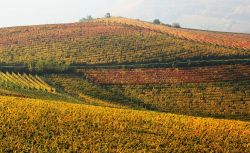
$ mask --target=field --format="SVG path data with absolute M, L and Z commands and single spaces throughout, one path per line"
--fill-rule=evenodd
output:
M 237 80 L 214 82 L 184 83 L 181 82 L 164 84 L 164 83 L 149 84 L 145 83 L 145 84 L 139 82 L 141 78 L 139 77 L 138 82 L 134 84 L 120 83 L 110 83 L 100 84 L 92 83 L 84 78 L 84 76 L 64 75 L 54 75 L 46 77 L 52 82 L 54 82 L 62 88 L 68 93 L 80 97 L 84 95 L 97 99 L 107 101 L 106 106 L 119 107 L 126 107 L 131 108 L 151 110 L 172 113 L 208 117 L 222 118 L 244 120 L 250 120 L 249 111 L 250 113 L 250 93 L 249 80 Z M 123 78 L 119 78 L 129 81 L 129 76 Z M 112 79 L 112 75 L 106 78 L 108 81 L 108 78 Z M 95 104 L 103 106 L 103 104 Z M 110 104 L 117 104 L 113 106 Z M 103 79 L 103 76 L 99 77 Z
M 30 89 L 41 90 L 49 92 L 56 92 L 56 90 L 55 89 L 50 87 L 47 83 L 43 81 L 40 77 L 36 76 L 29 75 L 25 74 L 22 74 L 22 75 L 18 73 L 18 74 L 13 73 L 11 74 L 7 72 L 7 73 L 0 72 L 0 83 L 2 83 L 4 85 L 9 86 L 13 85 L 18 86 L 22 88 L 26 88 Z
M 237 59 L 238 61 L 245 60 L 249 61 L 250 53 L 248 47 L 236 47 L 200 41 L 193 39 L 184 38 L 150 28 L 145 27 L 132 24 L 127 25 L 118 23 L 110 24 L 96 20 L 92 22 L 68 24 L 25 27 L 6 28 L 0 29 L 0 63 L 5 64 L 19 64 L 26 65 L 30 67 L 36 67 L 37 63 L 41 63 L 45 61 L 53 61 L 54 63 L 66 65 L 72 65 L 115 64 L 126 64 L 130 63 L 134 64 L 147 63 L 164 63 L 180 61 L 187 62 L 206 60 L 216 60 L 229 61 Z M 250 35 L 246 35 L 242 39 L 240 34 L 232 38 L 232 39 L 228 36 L 226 40 L 222 40 L 233 44 L 244 40 L 249 44 Z M 155 25 L 150 24 L 151 27 L 159 27 Z M 114 19 L 117 23 L 120 19 Z M 215 34 L 216 37 L 221 38 L 221 37 Z M 173 27 L 172 31 L 176 31 Z M 143 24 L 145 22 L 139 22 Z M 201 36 L 207 36 L 202 34 Z
M 45 152 L 70 151 L 107 152 L 201 152 L 237 152 L 246 153 L 250 151 L 250 122 L 209 119 L 185 116 L 144 111 L 100 107 L 49 101 L 8 97 L 0 97 L 1 112 L 0 121 L 1 121 L 0 142 L 0 152 L 7 152 L 15 151 L 22 152 Z
M 0 28 L 0 152 L 122 152 L 225 152 L 250 153 L 250 34 L 227 33 L 170 27 L 164 24 L 159 25 L 137 20 L 122 18 L 104 18 L 78 23 L 46 25 Z
M 250 69 L 249 65 L 219 65 L 221 66 L 199 67 L 177 68 L 156 68 L 126 69 L 89 69 L 77 70 L 81 73 L 84 73 L 87 78 L 98 84 L 108 84 L 133 85 L 137 84 L 141 85 L 146 84 L 162 84 L 185 83 L 202 83 L 226 81 L 250 80 Z
M 230 33 L 214 32 L 205 31 L 188 29 L 171 28 L 163 25 L 160 25 L 156 26 L 151 23 L 144 22 L 139 20 L 133 20 L 125 18 L 112 18 L 108 19 L 101 19 L 94 21 L 97 22 L 102 22 L 110 24 L 110 23 L 121 24 L 142 27 L 148 29 L 165 33 L 176 36 L 177 37 L 184 38 L 201 42 L 203 42 L 220 45 L 224 46 L 241 48 L 250 49 L 250 43 L 249 34 L 234 34 Z
M 7 73 L 1 72 L 0 73 L 0 95 L 5 96 L 11 96 L 27 98 L 45 99 L 56 100 L 61 101 L 61 100 L 69 102 L 74 102 L 78 103 L 82 101 L 67 94 L 61 90 L 59 88 L 58 92 L 55 88 L 50 85 L 40 77 L 37 75 L 25 74 L 27 73 L 20 74 L 5 72 Z

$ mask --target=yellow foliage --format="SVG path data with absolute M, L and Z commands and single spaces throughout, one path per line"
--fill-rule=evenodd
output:
M 185 116 L 152 112 L 124 109 L 100 107 L 76 104 L 72 104 L 61 102 L 46 101 L 31 99 L 8 97 L 0 96 L 0 123 L 1 127 L 0 134 L 0 152 L 10 152 L 14 151 L 19 152 L 130 152 L 224 152 L 250 152 L 250 123 L 246 122 L 230 120 L 222 120 L 207 118 L 200 118 Z
M 11 74 L 7 72 L 7 73 L 0 72 L 0 81 L 3 82 L 11 83 L 15 85 L 19 86 L 23 88 L 29 88 L 39 90 L 44 90 L 50 92 L 56 92 L 54 88 L 51 87 L 39 77 L 37 76 L 35 77 L 29 74 L 30 75 L 25 74 L 25 73 L 22 75 L 18 73 L 18 74 L 13 73 Z
M 104 100 L 103 100 L 89 96 L 82 93 L 80 93 L 79 96 L 80 97 L 84 99 L 84 101 L 88 102 L 88 103 L 102 106 L 107 107 L 122 108 L 129 108 L 127 107 L 119 104 L 115 104 L 115 103 Z

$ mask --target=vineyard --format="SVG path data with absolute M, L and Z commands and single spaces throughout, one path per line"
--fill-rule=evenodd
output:
M 237 152 L 246 153 L 250 151 L 249 145 L 250 127 L 249 122 L 236 121 L 199 118 L 145 111 L 140 111 L 124 109 L 108 108 L 58 102 L 8 97 L 0 97 L 1 112 L 0 119 L 1 128 L 0 135 L 0 152 L 56 152 L 59 150 L 63 152 L 84 152 L 87 150 L 90 152 L 212 152 Z
M 57 92 L 57 87 L 49 85 L 43 78 L 36 75 L 15 73 L 4 72 L 0 72 L 0 96 L 10 96 L 27 98 L 31 98 L 47 100 L 52 100 L 69 102 L 74 103 L 85 103 L 82 99 L 71 96 L 62 90 L 58 88 Z
M 0 85 L 3 86 L 17 86 L 23 88 L 39 90 L 41 90 L 49 92 L 56 92 L 54 88 L 51 87 L 38 76 L 36 75 L 37 76 L 28 75 L 24 73 L 25 74 L 17 74 L 13 73 L 11 74 L 7 72 L 7 73 L 0 72 Z
M 111 17 L 113 18 L 96 19 L 80 23 L 46 25 L 0 28 L 0 152 L 134 152 L 227 152 L 250 153 L 250 34 L 244 34 L 228 33 L 169 27 L 163 24 L 159 25 L 137 20 Z
M 73 96 L 79 97 L 85 100 L 85 103 L 88 103 L 94 105 L 98 105 L 107 107 L 126 108 L 131 108 L 129 109 L 138 108 L 142 109 L 146 108 L 150 108 L 147 105 L 142 102 L 125 96 L 121 93 L 115 91 L 109 90 L 108 89 L 93 83 L 85 79 L 81 76 L 73 75 L 67 74 L 69 75 L 51 75 L 45 76 L 52 82 L 53 82 L 60 87 L 64 89 L 65 92 L 72 95 Z
M 120 84 L 120 82 L 117 84 L 97 84 L 83 78 L 85 76 L 63 75 L 54 75 L 50 76 L 47 76 L 49 80 L 56 83 L 64 88 L 65 92 L 73 94 L 77 96 L 86 95 L 95 99 L 97 103 L 99 100 L 108 101 L 109 105 L 102 103 L 97 104 L 103 106 L 117 107 L 119 108 L 124 107 L 165 112 L 178 114 L 182 114 L 207 117 L 234 119 L 243 120 L 250 120 L 250 90 L 250 80 L 244 79 L 229 81 L 210 82 L 188 83 L 179 82 L 173 83 L 141 84 Z M 110 105 L 115 104 L 117 105 Z
M 185 84 L 177 84 L 155 85 L 137 85 L 107 86 L 108 89 L 118 90 L 124 94 L 124 96 L 134 99 L 140 99 L 144 103 L 150 105 L 155 109 L 161 111 L 170 113 L 191 115 L 196 116 L 206 116 L 220 118 L 226 118 L 244 120 L 250 120 L 250 81 L 241 81 L 237 82 L 233 82 L 202 83 L 196 84 L 191 83 Z
M 179 61 L 183 61 L 188 62 L 212 59 L 215 60 L 231 60 L 240 59 L 249 60 L 250 56 L 250 52 L 249 48 L 239 47 L 229 47 L 225 45 L 204 42 L 172 35 L 160 31 L 135 24 L 130 24 L 129 25 L 130 20 L 126 20 L 128 24 L 110 23 L 108 18 L 107 22 L 96 20 L 92 22 L 68 24 L 24 27 L 4 28 L 0 29 L 0 63 L 5 64 L 17 64 L 15 63 L 30 65 L 37 62 L 55 59 L 55 62 L 68 65 L 85 65 L 130 63 L 163 63 Z M 241 41 L 241 42 L 250 40 L 250 36 L 247 35 L 241 38 L 241 34 L 235 34 L 234 39 L 225 34 L 225 37 L 229 40 L 234 40 L 233 42 Z M 158 26 L 150 24 L 152 28 Z M 172 31 L 176 31 L 173 27 Z M 214 32 L 206 32 L 209 34 Z M 139 23 L 144 24 L 144 22 L 140 22 Z M 218 38 L 222 38 L 220 35 Z
M 108 91 L 115 91 L 130 101 L 139 101 L 140 105 L 152 110 L 155 110 L 172 113 L 200 116 L 206 116 L 222 118 L 231 118 L 245 120 L 250 120 L 250 81 L 250 69 L 249 65 L 219 65 L 221 66 L 198 67 L 176 68 L 157 68 L 125 69 L 79 69 L 78 72 L 84 75 L 85 78 L 91 82 L 98 84 Z
M 88 79 L 98 84 L 119 84 L 121 85 L 126 84 L 130 85 L 139 84 L 158 84 L 181 83 L 199 83 L 210 82 L 229 81 L 250 80 L 250 65 L 220 65 L 222 66 L 200 67 L 178 68 L 158 68 L 150 69 L 146 68 L 138 69 L 85 69 L 79 69 L 78 72 L 85 74 Z
M 250 35 L 248 34 L 234 34 L 230 33 L 214 32 L 205 31 L 197 30 L 184 29 L 176 28 L 172 28 L 167 26 L 161 25 L 155 25 L 151 23 L 145 22 L 138 20 L 133 20 L 125 18 L 111 18 L 107 19 L 99 19 L 93 22 L 99 22 L 109 24 L 123 24 L 127 25 L 140 27 L 154 31 L 157 31 L 176 36 L 176 37 L 188 39 L 196 41 L 209 43 L 214 44 L 231 47 L 250 49 Z

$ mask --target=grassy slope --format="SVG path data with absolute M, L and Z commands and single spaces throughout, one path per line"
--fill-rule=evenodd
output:
M 68 151 L 79 151 L 118 152 L 137 152 L 141 151 L 145 152 L 186 152 L 249 152 L 250 124 L 249 122 L 209 119 L 158 113 L 141 111 L 99 107 L 75 104 L 63 103 L 30 99 L 7 97 L 0 97 L 1 112 L 0 119 L 1 130 L 0 133 L 0 152 L 21 151 L 47 152 Z

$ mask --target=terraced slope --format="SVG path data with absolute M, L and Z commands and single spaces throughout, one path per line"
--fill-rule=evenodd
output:
M 99 107 L 50 101 L 44 101 L 32 99 L 5 97 L 0 96 L 0 105 L 2 106 L 0 110 L 0 122 L 1 126 L 0 135 L 0 152 L 86 152 L 87 150 L 90 152 L 237 152 L 246 153 L 250 151 L 249 145 L 250 131 L 250 123 L 248 122 L 199 118 L 168 114 L 164 114 L 152 112 Z
M 189 38 L 188 30 L 181 30 L 177 32 L 188 36 L 184 38 L 184 36 L 174 35 L 169 32 L 165 32 L 157 29 L 166 28 L 176 32 L 176 29 L 159 26 L 139 21 L 111 18 L 113 19 L 94 20 L 93 22 L 53 25 L 48 25 L 24 27 L 0 28 L 0 63 L 5 64 L 33 64 L 40 61 L 45 61 L 52 60 L 57 63 L 76 65 L 89 64 L 115 64 L 120 63 L 124 64 L 129 63 L 133 64 L 138 63 L 162 63 L 180 61 L 188 62 L 213 59 L 214 60 L 231 60 L 240 59 L 249 60 L 250 55 L 249 44 L 250 35 L 240 34 L 222 34 L 223 37 L 213 32 L 197 32 L 189 31 L 196 36 L 196 32 L 202 38 L 207 39 L 205 35 L 214 35 L 217 39 L 211 38 L 211 40 L 222 41 L 228 43 L 232 43 L 234 47 L 218 43 L 204 41 L 194 38 Z M 239 46 L 238 42 L 244 43 L 243 47 Z

